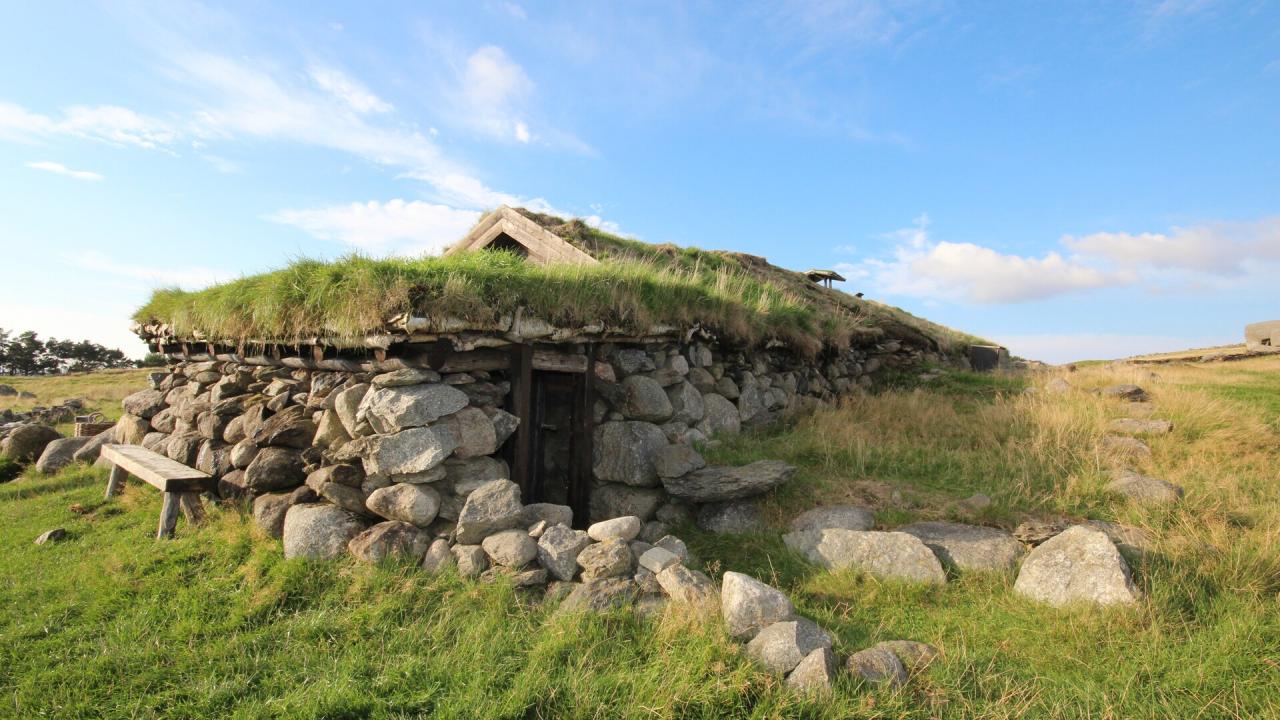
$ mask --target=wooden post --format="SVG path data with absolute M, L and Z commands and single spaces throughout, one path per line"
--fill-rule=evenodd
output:
M 511 362 L 512 402 L 513 412 L 520 421 L 516 431 L 513 465 L 511 469 L 513 481 L 520 487 L 523 502 L 532 502 L 531 496 L 533 475 L 532 470 L 534 438 L 539 429 L 534 424 L 532 401 L 532 347 L 527 344 L 522 344 L 513 349 Z
M 113 465 L 112 467 L 107 485 L 104 499 L 108 500 L 117 495 L 123 490 L 128 472 L 118 465 Z
M 177 493 L 179 497 L 179 504 L 186 519 L 189 524 L 200 524 L 205 518 L 205 514 L 199 494 L 194 492 L 183 492 Z
M 180 506 L 180 494 L 175 492 L 164 492 L 162 505 L 157 532 L 156 539 L 169 539 L 173 537 Z
M 569 504 L 573 511 L 574 527 L 586 528 L 589 518 L 590 494 L 593 477 L 594 407 L 595 401 L 593 372 L 585 372 L 575 377 L 573 399 L 572 426 L 570 444 L 571 463 L 570 468 Z M 589 369 L 594 359 L 594 349 L 589 345 L 585 350 Z

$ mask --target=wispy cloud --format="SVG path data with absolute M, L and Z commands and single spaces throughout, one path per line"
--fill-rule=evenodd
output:
M 27 141 L 57 136 L 72 136 L 104 142 L 115 145 L 155 149 L 169 146 L 182 136 L 182 131 L 171 122 L 141 114 L 127 108 L 112 105 L 67 107 L 57 116 L 41 114 L 12 103 L 0 102 L 0 137 Z
M 340 242 L 365 251 L 403 255 L 437 254 L 464 235 L 480 217 L 480 212 L 424 202 L 395 199 L 384 203 L 375 201 L 308 209 L 287 209 L 276 212 L 268 218 L 278 223 L 294 226 L 320 239 Z
M 140 265 L 125 263 L 109 258 L 104 254 L 90 249 L 80 252 L 63 254 L 62 258 L 73 265 L 89 270 L 133 279 L 147 281 L 159 286 L 178 286 L 189 290 L 205 287 L 219 281 L 221 273 L 212 269 L 203 267 L 162 267 L 158 264 L 154 265 Z
M 104 176 L 96 172 L 81 170 L 76 170 L 69 168 L 63 164 L 51 161 L 26 162 L 28 168 L 44 171 L 69 177 L 79 180 L 88 181 L 102 181 Z
M 331 67 L 313 66 L 308 73 L 317 86 L 324 90 L 358 113 L 386 113 L 392 111 L 394 107 L 370 91 L 363 85 L 341 71 Z
M 993 339 L 1008 348 L 1011 353 L 1023 357 L 1058 364 L 1087 360 L 1124 358 L 1142 354 L 1177 351 L 1192 348 L 1204 348 L 1239 342 L 1239 336 L 1184 336 L 1095 333 L 1066 333 L 1062 334 L 996 335 Z
M 1106 260 L 1118 267 L 1136 270 L 1173 270 L 1226 277 L 1243 275 L 1260 264 L 1280 263 L 1280 216 L 1254 222 L 1234 223 L 1221 222 L 1187 227 L 1175 227 L 1166 233 L 1100 232 L 1080 237 L 1064 236 L 1062 243 L 1076 253 Z

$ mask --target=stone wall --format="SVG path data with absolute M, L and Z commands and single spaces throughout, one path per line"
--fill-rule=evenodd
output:
M 326 502 L 369 524 L 381 519 L 408 522 L 438 537 L 450 537 L 469 494 L 485 483 L 511 477 L 500 450 L 517 429 L 518 419 L 504 409 L 512 386 L 504 370 L 441 374 L 428 369 L 401 369 L 380 374 L 307 370 L 212 361 L 179 363 L 167 374 L 153 375 L 153 387 L 124 399 L 125 414 L 115 429 L 116 441 L 138 444 L 220 478 L 220 495 L 253 498 L 260 523 L 278 537 L 289 505 Z M 738 473 L 707 467 L 693 445 L 864 389 L 886 368 L 911 368 L 934 358 L 892 342 L 850 351 L 818 362 L 802 362 L 781 349 L 755 352 L 724 352 L 706 342 L 635 345 L 609 344 L 594 346 L 594 455 L 589 520 L 629 516 L 675 524 L 691 518 L 697 504 L 735 500 L 764 492 L 790 477 L 788 468 L 759 463 Z

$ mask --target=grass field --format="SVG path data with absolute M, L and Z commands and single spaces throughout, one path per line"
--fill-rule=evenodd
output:
M 784 588 L 804 613 L 832 632 L 842 656 L 880 640 L 906 638 L 932 642 L 944 652 L 940 661 L 899 691 L 869 689 L 845 678 L 829 701 L 815 702 L 794 696 L 777 679 L 756 671 L 714 620 L 677 612 L 649 618 L 624 611 L 602 617 L 562 616 L 507 587 L 423 575 L 408 567 L 290 561 L 236 508 L 220 508 L 199 530 L 180 525 L 176 541 L 152 542 L 159 494 L 133 485 L 119 502 L 102 503 L 103 475 L 87 467 L 0 486 L 0 715 L 15 717 L 542 717 L 1280 718 L 1280 498 L 1275 471 L 1280 424 L 1280 358 L 1209 366 L 1163 366 L 1151 372 L 1094 366 L 1064 375 L 1079 391 L 1025 394 L 1019 377 L 948 375 L 919 388 L 900 387 L 723 444 L 708 455 L 721 463 L 780 457 L 799 466 L 798 477 L 765 503 L 766 516 L 777 530 L 796 513 L 819 503 L 854 502 L 872 505 L 883 528 L 921 518 L 957 518 L 1010 528 L 1023 518 L 1095 518 L 1133 524 L 1154 536 L 1152 550 L 1132 562 L 1145 598 L 1136 608 L 1102 611 L 1044 609 L 1012 594 L 1013 576 L 965 574 L 940 587 L 921 588 L 815 569 L 784 548 L 776 532 L 732 538 L 679 530 L 713 577 L 728 569 L 748 572 Z M 1153 456 L 1141 469 L 1186 487 L 1186 501 L 1171 510 L 1131 508 L 1101 490 L 1112 460 L 1094 450 L 1107 422 L 1127 409 L 1083 390 L 1125 380 L 1144 385 L 1176 432 L 1151 441 Z M 71 532 L 66 542 L 36 547 L 31 539 L 57 525 Z M 992 497 L 992 505 L 976 512 L 960 501 L 978 491 Z

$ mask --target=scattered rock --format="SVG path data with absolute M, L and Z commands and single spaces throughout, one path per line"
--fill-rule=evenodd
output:
M 680 558 L 670 551 L 661 547 L 652 547 L 644 552 L 638 559 L 639 566 L 653 573 L 659 573 L 671 566 L 681 563 Z
M 29 463 L 39 459 L 49 444 L 61 438 L 60 434 L 51 427 L 35 424 L 26 424 L 18 427 L 8 434 L 0 445 L 0 453 L 18 462 Z
M 792 619 L 795 615 L 795 609 L 790 600 L 781 592 L 745 574 L 728 571 L 723 576 L 721 594 L 721 610 L 729 635 L 738 638 L 752 638 L 766 627 L 774 623 Z
M 494 564 L 515 569 L 522 568 L 538 556 L 538 544 L 523 530 L 512 529 L 498 532 L 485 538 L 481 544 L 483 549 Z
M 836 662 L 835 655 L 830 647 L 818 647 L 803 659 L 790 674 L 787 679 L 787 684 L 794 689 L 805 694 L 822 697 L 830 694 L 835 680 Z
M 800 532 L 830 529 L 843 529 L 859 531 L 871 530 L 875 523 L 874 513 L 871 509 L 857 506 L 826 506 L 811 509 L 800 514 L 791 523 L 791 532 Z
M 830 648 L 832 641 L 830 636 L 813 622 L 803 618 L 777 622 L 762 629 L 746 646 L 747 654 L 770 671 L 782 674 L 790 672 L 807 656 L 813 651 L 823 647 Z
M 1181 487 L 1163 480 L 1142 475 L 1132 471 L 1120 471 L 1107 486 L 1108 491 L 1124 496 L 1135 502 L 1146 505 L 1160 505 L 1176 503 L 1182 499 L 1184 492 Z
M 926 643 L 904 640 L 891 640 L 878 643 L 872 649 L 883 649 L 892 652 L 899 660 L 909 673 L 917 673 L 928 667 L 939 655 L 937 648 Z
M 558 612 L 603 612 L 630 604 L 634 602 L 639 590 L 631 579 L 624 577 L 612 577 L 575 585 L 559 606 Z
M 1032 550 L 1024 562 L 1014 586 L 1015 591 L 1033 600 L 1057 607 L 1078 603 L 1085 603 L 1100 606 L 1135 603 L 1140 595 L 1132 581 L 1128 565 L 1105 532 L 1079 525 L 1071 527 Z
M 493 480 L 479 487 L 469 495 L 458 517 L 457 536 L 458 542 L 466 544 L 477 543 L 491 533 L 516 527 L 520 524 L 523 509 L 520 503 L 520 493 L 519 486 L 507 480 Z
M 694 604 L 706 603 L 715 599 L 716 589 L 711 580 L 703 573 L 689 569 L 679 564 L 674 564 L 657 573 L 656 580 L 664 592 L 675 602 Z
M 481 546 L 477 544 L 457 544 L 452 547 L 452 554 L 460 576 L 470 578 L 479 577 L 488 567 L 488 557 Z
M 352 555 L 365 562 L 377 563 L 392 555 L 411 559 L 416 563 L 421 561 L 429 546 L 430 539 L 427 533 L 412 524 L 398 521 L 388 521 L 374 525 L 353 538 L 348 542 L 348 548 Z
M 699 508 L 696 523 L 701 530 L 718 534 L 741 534 L 764 531 L 764 525 L 758 505 L 753 501 L 734 501 L 728 502 L 707 504 Z
M 1148 399 L 1148 395 L 1145 390 L 1136 385 L 1130 384 L 1121 384 L 1103 388 L 1097 393 L 1105 398 L 1109 398 L 1125 400 L 1132 402 L 1143 402 Z
M 663 478 L 663 485 L 672 496 L 697 503 L 720 502 L 751 497 L 768 491 L 788 481 L 795 472 L 795 468 L 781 461 L 763 460 L 739 467 L 709 467 L 688 474 L 679 478 Z
M 65 539 L 69 533 L 63 528 L 54 528 L 43 533 L 34 540 L 34 544 L 41 545 L 52 542 L 56 542 Z
M 634 516 L 624 516 L 594 523 L 588 527 L 587 534 L 593 540 L 600 542 L 611 539 L 618 539 L 628 543 L 638 536 L 642 524 L 639 518 Z
M 437 573 L 454 564 L 454 558 L 447 540 L 443 538 L 436 538 L 431 544 L 424 555 L 422 565 L 423 570 L 430 574 Z
M 436 517 L 441 504 L 441 496 L 432 486 L 406 483 L 397 483 L 373 491 L 365 501 L 365 507 L 375 514 L 390 520 L 397 520 L 423 528 L 427 527 Z
M 939 584 L 946 583 L 945 573 L 935 554 L 917 538 L 902 532 L 853 531 L 834 529 L 785 534 L 783 539 L 788 546 L 806 556 L 810 561 L 832 570 L 851 568 L 867 572 L 878 577 L 899 580 Z
M 1059 534 L 1071 525 L 1063 521 L 1050 521 L 1028 520 L 1019 524 L 1014 531 L 1014 537 L 1026 544 L 1034 547 Z
M 44 475 L 51 475 L 70 465 L 74 462 L 74 455 L 88 443 L 92 438 L 88 437 L 70 437 L 55 439 L 46 445 L 35 465 L 36 471 Z
M 553 525 L 547 528 L 538 542 L 537 553 L 539 562 L 550 571 L 553 576 L 562 581 L 571 581 L 579 570 L 577 559 L 582 550 L 592 543 L 586 532 L 572 529 L 563 525 Z
M 1132 437 L 1109 435 L 1100 439 L 1099 446 L 1105 452 L 1124 457 L 1149 457 L 1151 453 L 1150 447 L 1140 440 Z
M 294 505 L 287 510 L 283 527 L 284 558 L 327 559 L 337 557 L 346 551 L 349 541 L 365 529 L 365 523 L 355 515 L 334 505 L 317 503 Z
M 981 571 L 1004 572 L 1016 569 L 1018 562 L 1025 553 L 1023 544 L 1006 532 L 992 528 L 945 522 L 919 522 L 898 528 L 898 531 L 917 537 L 937 555 L 944 565 L 964 571 Z
M 74 453 L 73 460 L 77 462 L 93 463 L 97 460 L 101 452 L 101 448 L 105 445 L 115 443 L 115 429 L 111 428 L 92 437 Z
M 851 673 L 872 684 L 887 684 L 893 687 L 899 687 L 906 683 L 908 677 L 904 665 L 894 653 L 885 648 L 875 647 L 853 653 L 846 662 L 846 666 Z
M 603 542 L 592 544 L 581 551 L 577 557 L 577 563 L 582 569 L 582 580 L 587 583 L 602 579 L 630 575 L 633 567 L 633 555 L 627 543 L 616 539 L 610 539 Z

